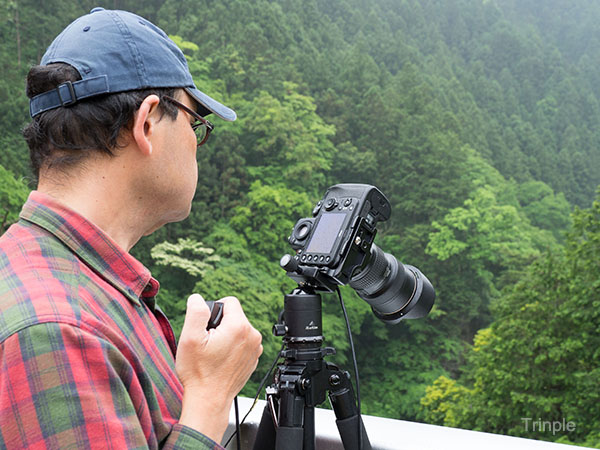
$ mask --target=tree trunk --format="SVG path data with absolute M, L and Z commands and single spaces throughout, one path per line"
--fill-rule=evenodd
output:
M 16 32 L 17 54 L 17 65 L 20 69 L 21 65 L 21 43 L 20 32 L 19 11 L 18 4 L 19 3 L 15 2 L 15 16 L 14 16 Z

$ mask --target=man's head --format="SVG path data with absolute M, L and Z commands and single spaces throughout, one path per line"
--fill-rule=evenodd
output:
M 74 21 L 54 40 L 43 57 L 40 65 L 32 68 L 27 79 L 27 93 L 30 98 L 30 112 L 34 121 L 23 131 L 30 148 L 34 172 L 38 175 L 40 168 L 65 168 L 78 163 L 92 153 L 112 154 L 120 145 L 119 140 L 124 129 L 128 129 L 137 110 L 148 95 L 156 94 L 160 101 L 158 108 L 171 119 L 176 119 L 179 109 L 164 98 L 181 96 L 183 90 L 195 103 L 194 107 L 201 116 L 213 113 L 226 120 L 236 120 L 235 112 L 198 90 L 193 81 L 183 54 L 164 32 L 148 21 L 132 13 L 95 8 L 91 13 Z

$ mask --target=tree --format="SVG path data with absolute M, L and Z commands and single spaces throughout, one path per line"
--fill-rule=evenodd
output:
M 520 207 L 515 194 L 515 184 L 506 181 L 501 174 L 475 154 L 471 153 L 467 165 L 473 189 L 471 194 L 462 206 L 449 210 L 443 218 L 433 222 L 425 252 L 446 263 L 447 271 L 438 269 L 440 290 L 437 302 L 439 306 L 449 314 L 453 323 L 458 323 L 464 338 L 471 339 L 477 330 L 489 323 L 489 305 L 504 285 L 514 283 L 519 278 L 520 270 L 536 258 L 543 249 L 556 246 L 556 242 L 551 233 L 532 226 Z
M 590 210 L 576 210 L 573 216 L 573 230 L 568 236 L 565 248 L 557 252 L 547 252 L 530 266 L 522 280 L 515 285 L 506 287 L 494 306 L 495 320 L 490 328 L 480 331 L 475 339 L 464 381 L 470 384 L 471 388 L 440 378 L 427 392 L 421 403 L 425 419 L 433 422 L 498 433 L 595 445 L 599 445 L 597 430 L 600 425 L 600 395 L 597 389 L 597 380 L 600 373 L 600 338 L 597 331 L 600 326 L 600 270 L 597 262 L 600 255 L 600 193 Z M 525 429 L 522 418 L 547 421 L 573 421 L 577 428 L 561 436 L 553 436 L 540 430 Z
M 249 248 L 272 261 L 279 261 L 282 255 L 290 251 L 285 241 L 291 231 L 296 220 L 305 216 L 311 211 L 312 205 L 307 195 L 281 186 L 267 186 L 256 180 L 251 186 L 245 205 L 237 207 L 230 223 L 233 228 L 245 238 Z
M 207 247 L 202 243 L 189 238 L 180 239 L 175 243 L 164 241 L 154 246 L 151 251 L 151 256 L 156 263 L 155 276 L 161 279 L 164 284 L 158 295 L 158 304 L 164 308 L 166 314 L 171 318 L 174 331 L 176 336 L 180 334 L 183 326 L 187 305 L 187 299 L 197 281 L 208 274 L 220 259 L 213 248 Z
M 288 188 L 295 188 L 302 185 L 314 186 L 313 191 L 325 186 L 325 173 L 330 169 L 334 148 L 330 140 L 335 131 L 334 127 L 325 123 L 315 112 L 316 108 L 312 97 L 298 93 L 298 85 L 290 82 L 284 82 L 282 99 L 278 99 L 263 91 L 249 105 L 249 109 L 242 112 L 246 118 L 244 125 L 252 137 L 252 144 L 248 151 L 247 159 L 253 167 L 249 170 L 255 177 L 269 184 L 274 184 L 282 180 Z
M 13 174 L 0 165 L 0 236 L 13 223 L 18 220 L 18 214 L 28 195 L 29 190 L 23 181 L 15 178 Z
M 176 244 L 165 242 L 156 245 L 151 252 L 152 259 L 156 260 L 158 266 L 167 266 L 180 269 L 192 276 L 197 277 L 203 276 L 209 268 L 213 266 L 215 262 L 219 261 L 219 256 L 214 254 L 214 249 L 204 247 L 202 243 L 187 239 L 179 238 Z

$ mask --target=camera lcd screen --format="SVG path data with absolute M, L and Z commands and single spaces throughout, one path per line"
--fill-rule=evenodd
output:
M 307 253 L 329 254 L 331 251 L 335 242 L 336 238 L 339 233 L 345 218 L 347 214 L 325 213 L 321 217 L 315 230 L 313 233 L 311 240 L 306 250 Z

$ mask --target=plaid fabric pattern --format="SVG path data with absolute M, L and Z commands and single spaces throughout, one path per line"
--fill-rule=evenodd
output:
M 0 238 L 0 448 L 54 449 L 79 448 L 223 449 L 201 433 L 177 423 L 181 411 L 182 387 L 176 375 L 174 361 L 175 341 L 167 319 L 155 305 L 154 297 L 158 291 L 158 283 L 141 263 L 118 247 L 110 238 L 94 225 L 48 196 L 34 191 L 24 206 L 19 221 Z

